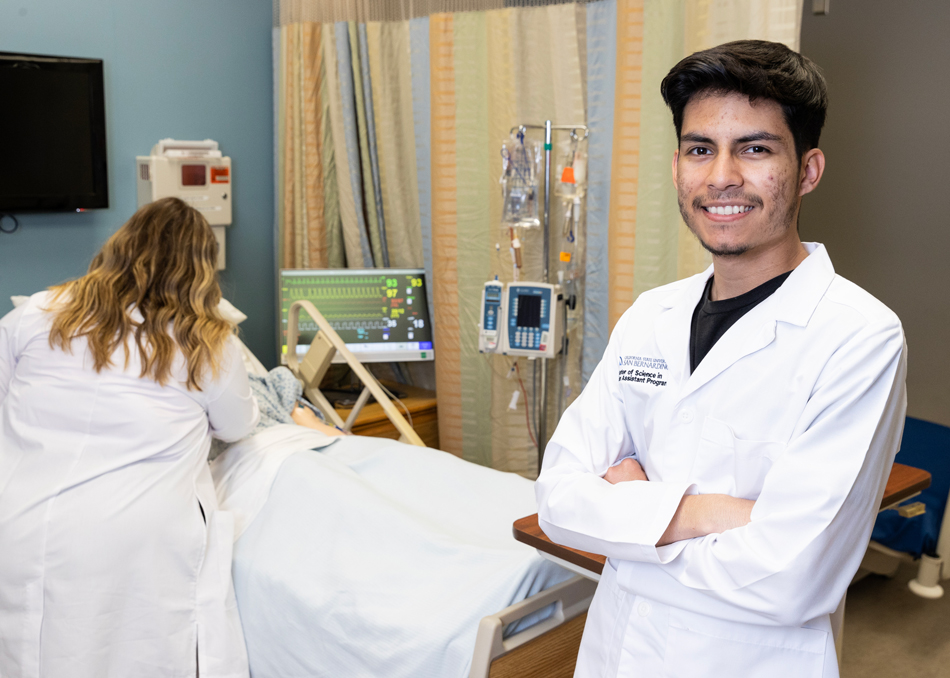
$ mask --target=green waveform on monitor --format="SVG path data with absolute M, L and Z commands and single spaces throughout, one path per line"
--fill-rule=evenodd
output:
M 386 296 L 385 287 L 320 287 L 314 288 L 302 287 L 296 288 L 292 287 L 288 289 L 288 295 L 291 300 L 332 299 L 342 300 L 369 299 L 377 300 Z
M 360 285 L 373 284 L 385 286 L 386 276 L 365 276 L 341 277 L 337 276 L 327 277 L 299 277 L 295 276 L 286 280 L 286 284 L 291 286 L 332 285 Z
M 353 319 L 366 318 L 377 319 L 381 318 L 381 313 L 377 312 L 378 313 L 347 313 L 335 314 L 323 313 L 324 318 L 328 320 L 341 319 Z

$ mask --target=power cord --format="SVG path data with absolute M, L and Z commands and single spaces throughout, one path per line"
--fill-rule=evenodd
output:
M 11 234 L 17 231 L 19 227 L 19 223 L 15 216 L 11 214 L 0 213 L 0 232 L 8 234 Z M 13 223 L 13 228 L 3 228 L 3 220 L 8 217 Z
M 402 407 L 406 414 L 408 421 L 410 427 L 413 427 L 412 418 L 411 414 L 409 410 L 405 404 L 397 397 L 384 385 L 380 382 L 378 382 L 380 386 L 383 390 L 391 399 L 396 401 Z

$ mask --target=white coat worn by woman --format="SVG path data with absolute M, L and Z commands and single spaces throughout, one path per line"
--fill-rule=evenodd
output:
M 143 208 L 108 241 L 84 278 L 35 296 L 0 320 L 0 675 L 21 678 L 185 677 L 248 676 L 247 660 L 230 577 L 231 515 L 219 512 L 206 459 L 212 435 L 229 441 L 245 436 L 256 423 L 257 409 L 240 356 L 227 339 L 230 328 L 214 311 L 221 294 L 214 275 L 216 244 L 204 218 L 179 201 L 161 201 Z M 70 325 L 66 351 L 49 337 L 55 321 L 78 309 L 82 318 L 119 329 L 107 336 L 118 338 L 125 326 L 128 357 L 121 341 L 110 350 L 111 364 L 98 364 L 91 345 L 103 340 L 90 322 Z M 84 299 L 88 307 L 69 306 Z

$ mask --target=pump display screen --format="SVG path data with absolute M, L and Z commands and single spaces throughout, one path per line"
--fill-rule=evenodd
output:
M 541 304 L 542 300 L 540 296 L 520 295 L 518 300 L 517 321 L 517 326 L 525 328 L 536 328 L 540 327 L 541 321 Z
M 420 269 L 332 269 L 328 270 L 282 270 L 280 276 L 281 328 L 281 361 L 287 353 L 287 332 L 289 308 L 295 300 L 311 301 L 355 355 L 365 362 L 434 360 L 432 332 L 427 303 L 424 271 Z M 299 318 L 298 356 L 304 356 L 319 328 L 311 317 L 302 311 Z

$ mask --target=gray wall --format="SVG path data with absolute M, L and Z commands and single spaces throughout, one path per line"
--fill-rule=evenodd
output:
M 10 309 L 9 295 L 34 293 L 50 285 L 83 274 L 94 252 L 136 210 L 135 155 L 146 155 L 160 138 L 215 139 L 232 159 L 234 179 L 233 225 L 228 229 L 227 270 L 221 276 L 225 296 L 250 317 L 242 326 L 245 340 L 256 354 L 272 364 L 276 357 L 273 215 L 272 8 L 270 0 L 1 0 L 0 5 L 0 50 L 104 59 L 110 208 L 83 213 L 19 214 L 21 229 L 13 235 L 0 234 L 0 316 Z
M 829 85 L 830 109 L 820 146 L 828 158 L 826 173 L 817 191 L 804 199 L 801 223 L 802 238 L 826 243 L 837 272 L 872 293 L 897 313 L 904 325 L 909 350 L 908 415 L 950 426 L 950 163 L 950 37 L 950 4 L 944 0 L 891 1 L 887 0 L 832 0 L 829 15 L 815 17 L 807 0 L 802 23 L 801 52 L 822 67 Z

